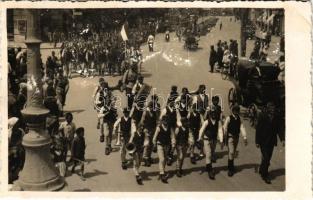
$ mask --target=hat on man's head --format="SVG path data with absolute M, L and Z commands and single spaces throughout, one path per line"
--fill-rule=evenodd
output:
M 127 109 L 129 108 L 123 108 L 123 113 L 125 114 L 131 112 Z
M 234 112 L 238 112 L 239 114 L 240 110 L 240 107 L 237 103 L 233 105 L 231 109 L 233 113 Z

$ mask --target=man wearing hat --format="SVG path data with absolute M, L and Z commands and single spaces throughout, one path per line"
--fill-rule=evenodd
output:
M 126 170 L 127 168 L 126 153 L 126 144 L 129 143 L 129 142 L 131 135 L 132 132 L 136 131 L 136 127 L 133 121 L 129 115 L 129 110 L 126 108 L 124 108 L 123 111 L 123 116 L 118 119 L 114 124 L 114 128 L 113 129 L 115 133 L 119 132 L 121 134 L 117 134 L 118 139 L 120 140 L 122 145 L 120 149 L 121 159 L 122 164 L 121 165 L 123 170 Z
M 214 170 L 213 172 L 212 163 L 212 155 L 214 151 L 216 146 L 218 133 L 219 129 L 219 122 L 217 119 L 217 114 L 218 114 L 215 108 L 213 106 L 210 111 L 209 111 L 205 121 L 203 123 L 199 133 L 198 141 L 204 140 L 204 149 L 206 157 L 206 169 L 208 173 L 209 178 L 213 180 L 215 179 Z
M 174 136 L 174 132 L 171 132 L 171 129 L 168 122 L 169 120 L 167 116 L 163 116 L 161 119 L 161 123 L 160 124 L 156 129 L 153 139 L 153 145 L 157 147 L 157 152 L 159 160 L 159 177 L 163 183 L 167 183 L 167 176 L 165 173 L 165 164 L 168 158 L 169 152 L 170 152 L 171 142 L 173 140 Z
M 275 105 L 271 102 L 269 102 L 265 110 L 259 115 L 256 127 L 256 138 L 255 140 L 257 148 L 260 148 L 262 158 L 259 170 L 259 173 L 264 181 L 268 184 L 272 184 L 269 175 L 268 170 L 274 147 L 277 146 L 277 135 L 282 142 L 284 147 L 284 130 L 283 128 L 284 124 L 284 120 L 278 116 L 275 112 Z
M 239 140 L 239 136 L 240 132 L 242 136 L 243 137 L 245 146 L 249 143 L 247 143 L 247 136 L 245 128 L 242 122 L 241 121 L 239 114 L 240 112 L 240 108 L 238 104 L 234 104 L 231 110 L 233 110 L 232 111 L 231 115 L 226 118 L 223 128 L 224 129 L 224 133 L 225 134 L 221 135 L 221 142 L 224 138 L 228 149 L 228 176 L 233 176 L 235 172 L 234 163 L 235 154 Z

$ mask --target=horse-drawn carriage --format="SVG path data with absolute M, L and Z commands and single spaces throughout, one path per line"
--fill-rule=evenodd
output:
M 247 108 L 247 116 L 250 120 L 251 125 L 254 126 L 256 122 L 258 113 L 265 107 L 267 103 L 271 102 L 275 104 L 278 112 L 281 112 L 284 116 L 285 96 L 285 88 L 282 84 L 277 78 L 280 72 L 279 68 L 272 63 L 264 62 L 257 64 L 253 61 L 249 60 L 239 60 L 236 68 L 237 72 L 238 80 L 233 79 L 235 87 L 230 89 L 228 95 L 228 101 L 230 107 L 236 103 L 246 108 Z
M 184 49 L 191 50 L 199 49 L 198 48 L 198 41 L 200 40 L 196 39 L 196 37 L 192 35 L 190 35 L 186 37 L 184 45 Z

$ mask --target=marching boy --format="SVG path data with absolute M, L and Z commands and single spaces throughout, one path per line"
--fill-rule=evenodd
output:
M 135 125 L 133 121 L 129 115 L 129 111 L 128 108 L 124 108 L 123 111 L 123 116 L 121 117 L 115 122 L 114 127 L 113 129 L 115 133 L 119 132 L 119 134 L 117 134 L 118 140 L 122 141 L 121 142 L 121 146 L 120 150 L 121 160 L 122 164 L 121 165 L 123 170 L 126 170 L 127 168 L 126 153 L 126 144 L 128 144 L 131 136 L 131 131 L 133 130 L 135 131 L 136 130 Z
M 187 118 L 183 117 L 182 119 L 181 117 L 181 126 L 176 128 L 175 132 L 175 136 L 172 140 L 172 148 L 177 150 L 177 156 L 176 173 L 177 177 L 181 177 L 183 174 L 182 167 L 184 159 L 186 155 L 187 147 L 188 149 L 188 144 L 193 144 L 194 142 L 194 140 L 192 132 L 189 131 L 189 124 Z
M 157 127 L 153 138 L 153 142 L 154 148 L 156 145 L 159 162 L 159 176 L 160 178 L 163 183 L 167 183 L 167 176 L 165 173 L 165 164 L 168 159 L 171 145 L 172 138 L 174 137 L 174 133 L 172 132 L 168 122 L 169 121 L 167 117 L 168 116 L 163 116 L 161 119 L 160 125 Z
M 214 172 L 212 166 L 212 156 L 216 146 L 219 128 L 219 122 L 217 119 L 217 112 L 213 106 L 210 111 L 208 113 L 205 120 L 202 125 L 201 129 L 200 129 L 198 141 L 204 140 L 203 145 L 204 143 L 204 148 L 206 159 L 206 170 L 210 179 L 214 180 L 215 178 Z
M 151 160 L 152 146 L 152 138 L 156 128 L 159 115 L 159 111 L 156 110 L 153 102 L 151 102 L 153 101 L 149 102 L 147 107 L 143 113 L 140 123 L 140 127 L 141 125 L 145 134 L 144 148 L 143 155 L 143 159 L 146 167 L 147 166 L 151 166 L 152 158 Z
M 222 134 L 224 137 L 226 144 L 228 147 L 228 176 L 233 176 L 235 172 L 234 163 L 234 157 L 237 147 L 239 140 L 239 136 L 240 132 L 242 136 L 243 137 L 245 146 L 248 144 L 247 139 L 246 131 L 242 123 L 239 115 L 240 111 L 240 109 L 239 105 L 235 104 L 232 108 L 232 114 L 226 118 L 223 129 L 224 129 L 224 134 Z
M 133 161 L 133 168 L 135 175 L 137 184 L 142 185 L 142 178 L 139 173 L 139 170 L 141 163 L 143 155 L 144 145 L 145 135 L 142 129 L 141 128 L 134 131 L 132 131 L 130 140 L 129 141 L 128 146 L 129 144 L 134 145 L 134 146 L 136 150 L 131 154 Z

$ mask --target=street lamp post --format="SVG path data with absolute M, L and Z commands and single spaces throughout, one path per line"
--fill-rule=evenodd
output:
M 39 11 L 34 9 L 32 10 L 25 10 L 27 18 L 27 27 L 26 40 L 25 42 L 27 46 L 27 71 L 28 79 L 27 104 L 26 108 L 22 110 L 22 114 L 30 131 L 23 137 L 23 141 L 22 143 L 25 148 L 25 162 L 23 170 L 19 173 L 19 179 L 14 184 L 16 189 L 31 191 L 52 191 L 61 189 L 64 185 L 64 181 L 58 174 L 58 172 L 52 161 L 50 154 L 50 149 L 51 139 L 45 128 L 46 118 L 49 112 L 43 105 L 42 81 L 40 51 L 40 34 Z

